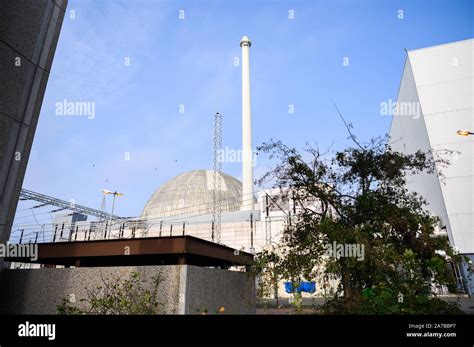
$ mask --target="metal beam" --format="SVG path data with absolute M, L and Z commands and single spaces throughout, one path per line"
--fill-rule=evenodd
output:
M 192 236 L 174 236 L 172 237 L 158 237 L 129 239 L 44 243 L 38 243 L 37 259 L 33 260 L 29 258 L 6 258 L 7 261 L 16 261 L 72 266 L 125 266 L 148 265 L 183 264 L 202 266 L 227 266 L 252 264 L 254 255 Z M 128 249 L 129 253 L 124 255 L 124 249 Z
M 25 200 L 32 200 L 40 202 L 49 205 L 56 206 L 62 209 L 66 209 L 75 212 L 96 217 L 107 220 L 126 219 L 123 217 L 119 217 L 106 212 L 73 203 L 52 197 L 39 193 L 24 189 L 22 189 L 20 193 L 20 197 Z

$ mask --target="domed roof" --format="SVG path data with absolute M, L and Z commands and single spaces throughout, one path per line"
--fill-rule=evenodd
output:
M 146 204 L 141 215 L 141 219 L 155 219 L 162 217 L 191 214 L 194 215 L 212 213 L 213 207 L 213 192 L 214 172 L 210 170 L 194 170 L 176 176 L 168 181 L 155 191 Z M 241 205 L 242 183 L 234 177 L 223 173 L 221 177 L 221 207 L 223 212 L 234 211 L 239 210 Z

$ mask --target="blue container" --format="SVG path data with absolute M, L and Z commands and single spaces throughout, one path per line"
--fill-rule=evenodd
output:
M 313 293 L 316 291 L 316 283 L 314 282 L 300 282 L 300 284 L 296 288 L 293 288 L 293 286 L 292 282 L 285 282 L 284 287 L 285 285 L 285 291 L 288 293 L 300 292 Z

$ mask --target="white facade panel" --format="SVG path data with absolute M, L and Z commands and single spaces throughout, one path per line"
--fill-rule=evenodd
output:
M 417 150 L 432 149 L 435 155 L 440 155 L 444 150 L 453 151 L 452 155 L 444 157 L 452 162 L 449 167 L 441 169 L 446 179 L 440 181 L 436 174 L 430 175 L 423 174 L 410 177 L 409 189 L 417 191 L 428 200 L 430 210 L 442 219 L 442 225 L 446 226 L 451 243 L 462 253 L 474 253 L 474 209 L 473 205 L 474 195 L 474 136 L 462 137 L 456 134 L 458 129 L 474 131 L 474 114 L 473 107 L 474 93 L 473 55 L 474 41 L 473 39 L 408 52 L 407 64 L 411 69 L 405 68 L 399 93 L 398 102 L 410 101 L 414 99 L 413 94 L 418 96 L 422 113 L 419 118 L 395 114 L 390 132 L 392 148 L 404 153 L 413 153 Z M 413 78 L 413 84 L 406 83 Z
M 472 226 L 474 222 L 474 217 L 473 213 L 454 213 L 449 215 L 450 222 L 453 230 L 455 230 L 455 234 L 456 242 L 455 246 L 461 254 L 468 254 L 472 253 L 473 245 L 474 241 L 472 235 Z
M 472 78 L 466 78 L 468 79 L 453 80 L 440 83 L 424 85 L 417 88 L 419 98 L 422 106 L 422 110 L 425 117 L 433 114 L 436 115 L 442 113 L 472 109 L 473 101 L 472 102 L 473 97 Z
M 434 114 L 428 115 L 424 114 L 425 121 L 427 130 L 430 135 L 430 141 L 433 147 L 439 148 L 439 146 L 449 144 L 463 144 L 470 140 L 469 138 L 463 137 L 456 134 L 457 130 L 462 129 L 472 129 L 474 124 L 473 122 L 472 109 L 468 109 Z
M 447 211 L 448 214 L 465 213 L 472 213 L 474 212 L 472 200 L 472 196 L 469 195 L 473 188 L 472 183 L 472 177 L 464 176 L 466 177 L 450 177 L 445 180 L 446 181 L 442 188 Z
M 467 184 L 465 188 L 472 187 L 473 159 L 473 151 L 472 142 L 460 143 L 450 143 L 444 142 L 432 146 L 434 152 L 437 157 L 444 158 L 450 161 L 450 164 L 446 167 L 440 167 L 439 172 L 445 176 L 445 179 L 442 179 L 442 188 L 446 188 L 446 184 L 452 178 L 463 177 L 467 178 Z M 449 152 L 445 153 L 447 149 Z M 467 192 L 466 188 L 464 191 Z
M 448 81 L 459 80 L 473 77 L 473 52 L 474 40 L 472 39 L 426 48 L 409 51 L 409 55 L 412 65 L 412 67 L 415 72 L 416 83 L 418 87 L 430 84 L 440 83 Z
M 393 117 L 390 132 L 392 150 L 403 153 L 412 154 L 419 150 L 424 151 L 429 151 L 431 147 L 423 115 L 410 115 L 405 114 Z M 442 227 L 448 224 L 448 219 L 440 187 L 439 181 L 436 175 L 432 175 L 425 173 L 417 174 L 419 175 L 407 177 L 408 189 L 412 191 L 417 191 L 421 196 L 427 200 L 428 204 L 427 208 L 440 218 Z M 414 103 L 418 104 L 419 102 L 416 86 L 411 66 L 410 60 L 407 58 L 398 96 L 398 103 Z M 451 234 L 448 232 L 451 241 L 452 239 Z

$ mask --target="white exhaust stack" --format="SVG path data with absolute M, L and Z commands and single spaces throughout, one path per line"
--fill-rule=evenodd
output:
M 240 45 L 242 49 L 242 171 L 243 169 L 242 176 L 243 185 L 242 194 L 242 211 L 253 210 L 253 174 L 252 151 L 251 109 L 250 86 L 249 48 L 251 45 L 251 41 L 247 36 L 243 36 L 240 41 Z

